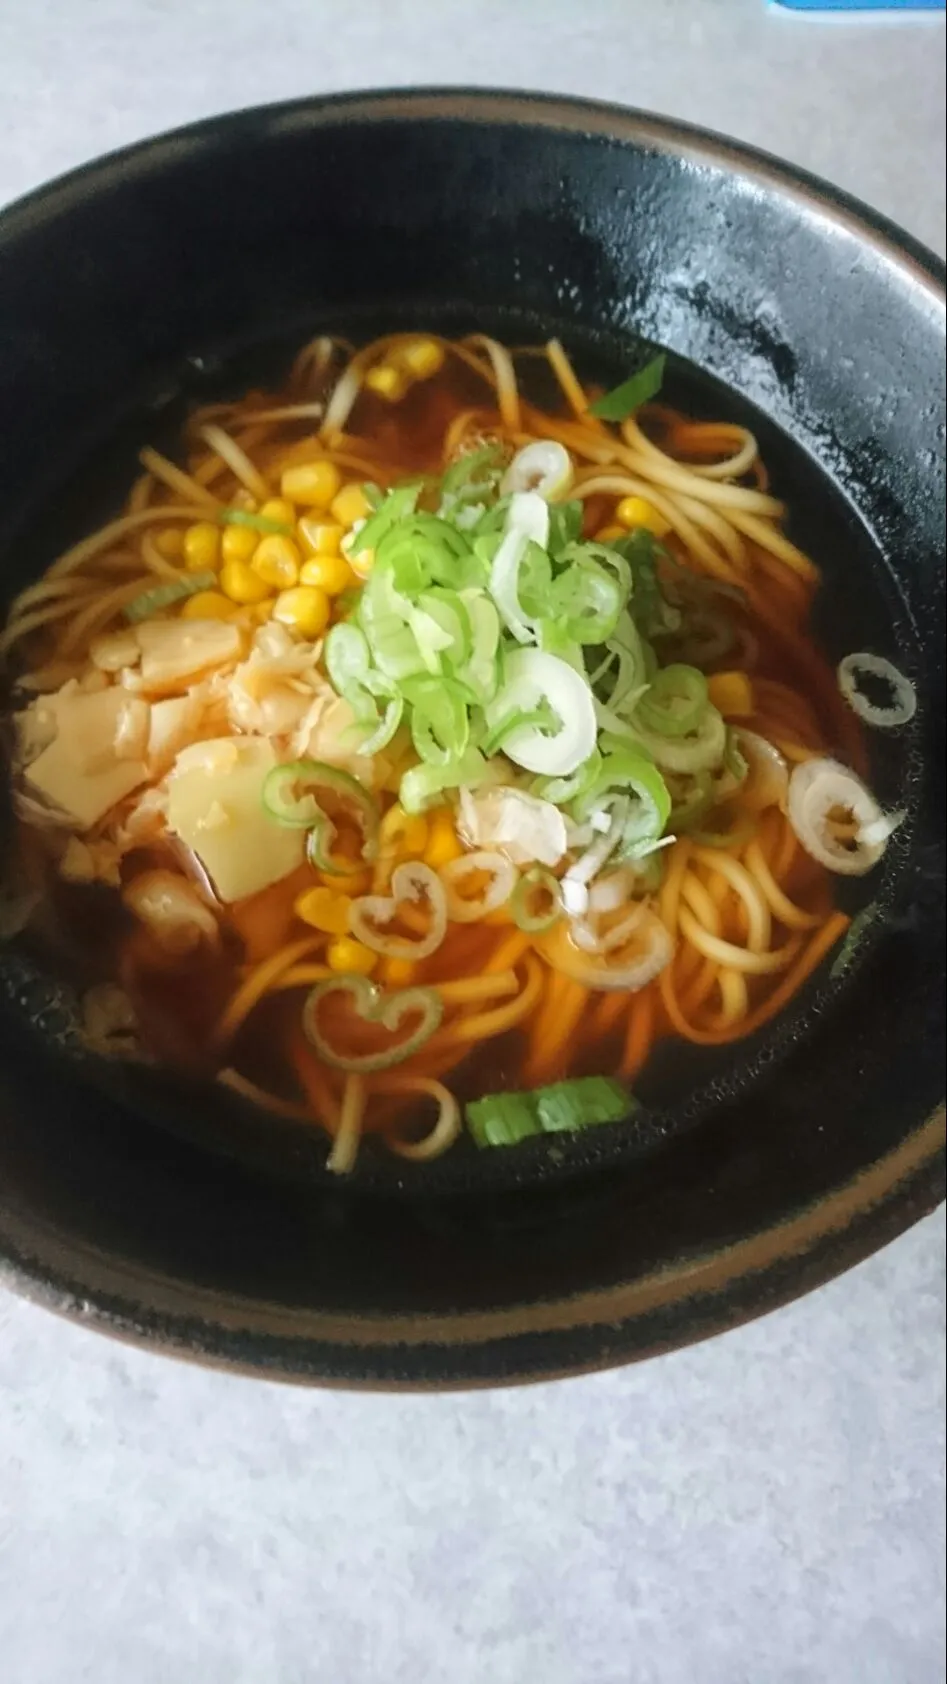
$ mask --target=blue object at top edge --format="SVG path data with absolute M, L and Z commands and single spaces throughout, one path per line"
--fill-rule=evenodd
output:
M 775 0 L 775 4 L 791 9 L 815 12 L 842 11 L 925 11 L 944 10 L 947 0 Z

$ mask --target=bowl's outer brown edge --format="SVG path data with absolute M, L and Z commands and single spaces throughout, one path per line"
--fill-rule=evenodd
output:
M 504 1309 L 435 1317 L 338 1317 L 308 1311 L 296 1316 L 277 1305 L 252 1306 L 268 1318 L 264 1339 L 281 1348 L 270 1361 L 246 1360 L 239 1346 L 262 1337 L 240 1312 L 240 1302 L 134 1270 L 127 1281 L 109 1260 L 105 1279 L 76 1282 L 50 1260 L 17 1247 L 18 1259 L 0 1259 L 0 1282 L 41 1307 L 130 1344 L 235 1373 L 296 1383 L 372 1390 L 427 1391 L 539 1381 L 613 1367 L 695 1343 L 787 1304 L 869 1257 L 938 1207 L 945 1194 L 945 1110 L 943 1105 L 898 1148 L 820 1200 L 750 1237 L 611 1289 Z M 368 1354 L 408 1350 L 428 1355 L 430 1377 L 364 1374 Z M 554 1348 L 577 1332 L 605 1331 L 604 1348 L 574 1361 Z M 450 1353 L 495 1350 L 477 1376 L 455 1373 Z M 521 1369 L 516 1360 L 516 1340 L 547 1340 L 552 1362 L 536 1361 L 535 1352 Z M 164 1299 L 159 1310 L 143 1309 L 133 1290 L 136 1286 Z M 660 1321 L 679 1314 L 684 1327 L 661 1328 Z M 825 1247 L 833 1248 L 830 1267 L 824 1265 Z M 95 1254 L 85 1251 L 81 1261 L 95 1262 Z

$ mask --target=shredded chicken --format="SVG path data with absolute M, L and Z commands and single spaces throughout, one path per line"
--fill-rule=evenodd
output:
M 565 821 L 559 809 L 551 803 L 517 790 L 498 788 L 461 794 L 461 829 L 465 840 L 473 847 L 498 847 L 515 863 L 524 864 L 535 861 L 548 867 L 555 867 L 566 852 L 568 846 Z
M 236 768 L 243 744 L 260 746 L 258 783 L 269 765 L 309 754 L 350 770 L 376 788 L 391 769 L 387 759 L 368 760 L 357 754 L 358 731 L 341 736 L 354 721 L 347 704 L 336 696 L 320 668 L 321 642 L 300 642 L 281 624 L 270 621 L 253 632 L 229 623 L 167 619 L 109 632 L 92 641 L 87 665 L 52 694 L 39 695 L 17 718 L 17 767 L 24 777 L 17 804 L 29 822 L 73 831 L 58 868 L 69 881 L 119 883 L 122 858 L 133 849 L 154 845 L 178 832 L 168 821 L 170 784 L 183 770 L 202 766 L 210 782 Z M 300 843 L 261 820 L 256 784 L 252 790 L 228 784 L 225 796 L 208 788 L 198 842 L 219 861 L 222 849 L 208 847 L 208 833 L 228 834 L 224 853 L 248 860 L 264 851 L 250 872 L 225 873 L 247 891 L 294 868 Z M 216 938 L 214 918 L 198 897 L 171 941 Z M 128 900 L 144 921 L 167 935 L 169 918 L 138 878 Z M 193 896 L 191 885 L 170 872 L 176 891 Z
M 122 668 L 136 666 L 142 652 L 134 627 L 122 630 L 110 632 L 93 639 L 89 649 L 89 657 L 95 667 L 104 673 L 117 674 Z
M 311 704 L 313 696 L 329 689 L 317 666 L 320 644 L 295 643 L 284 627 L 277 623 L 270 623 L 258 630 L 248 656 L 226 680 L 218 680 L 217 690 L 225 689 L 230 729 L 267 736 L 287 736 L 296 731 Z
M 166 835 L 168 794 L 166 780 L 148 787 L 136 798 L 131 806 L 114 817 L 113 839 L 121 854 L 159 841 Z
M 136 628 L 136 637 L 141 653 L 137 669 L 131 666 L 122 669 L 121 680 L 124 687 L 134 692 L 156 697 L 179 694 L 193 682 L 216 670 L 236 664 L 243 652 L 243 635 L 239 626 L 230 622 L 206 620 L 157 620 L 145 622 Z
M 123 900 L 136 917 L 143 923 L 166 951 L 176 955 L 186 954 L 205 942 L 216 943 L 219 939 L 219 929 L 216 918 L 195 887 L 182 875 L 163 869 L 156 869 L 139 874 L 123 891 Z
M 59 861 L 59 873 L 65 880 L 80 883 L 90 883 L 99 882 L 114 887 L 120 886 L 121 849 L 111 840 L 84 840 L 72 835 Z
M 129 697 L 122 702 L 117 717 L 114 739 L 114 752 L 117 758 L 140 761 L 145 758 L 149 744 L 151 707 L 141 698 Z

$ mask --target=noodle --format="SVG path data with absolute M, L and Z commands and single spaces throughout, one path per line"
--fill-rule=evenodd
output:
M 172 491 L 192 503 L 203 505 L 210 513 L 216 513 L 220 506 L 219 501 L 193 476 L 185 473 L 159 453 L 151 448 L 144 448 L 140 454 L 140 460 L 154 478 L 159 480 Z M 132 506 L 130 512 L 141 512 Z
M 252 496 L 265 501 L 268 493 L 266 481 L 244 452 L 224 430 L 215 424 L 207 424 L 200 429 L 201 436 L 210 447 L 227 465 Z
M 340 1116 L 327 1163 L 329 1168 L 339 1174 L 346 1173 L 354 1166 L 361 1134 L 366 1100 L 366 1092 L 363 1078 L 357 1075 L 350 1075 L 346 1082 Z
M 110 698 L 147 775 L 122 788 L 112 805 L 75 831 L 69 880 L 61 830 L 51 860 L 78 896 L 82 871 L 123 886 L 158 870 L 175 876 L 180 916 L 195 919 L 184 965 L 167 946 L 143 976 L 179 978 L 182 1014 L 199 998 L 222 1082 L 254 1104 L 293 1121 L 315 1121 L 330 1135 L 329 1168 L 349 1172 L 367 1131 L 405 1161 L 431 1161 L 452 1147 L 462 1129 L 461 1103 L 442 1078 L 453 1071 L 461 1092 L 558 1082 L 598 1057 L 625 1082 L 638 1076 L 663 1036 L 714 1046 L 754 1032 L 790 1000 L 845 931 L 847 917 L 832 910 L 828 873 L 806 853 L 776 800 L 717 767 L 693 816 L 654 840 L 656 879 L 607 890 L 629 872 L 612 848 L 592 880 L 606 884 L 565 956 L 508 903 L 490 906 L 491 842 L 468 841 L 448 787 L 416 821 L 393 802 L 419 757 L 404 725 L 377 753 L 369 798 L 383 821 L 377 855 L 310 865 L 288 831 L 280 831 L 287 867 L 243 896 L 217 897 L 200 838 L 178 847 L 169 829 L 169 778 L 179 756 L 221 739 L 266 743 L 278 768 L 312 759 L 359 774 L 348 739 L 324 740 L 325 720 L 339 703 L 325 676 L 324 635 L 373 563 L 346 551 L 383 490 L 411 478 L 428 485 L 471 452 L 495 445 L 496 478 L 525 447 L 567 452 L 575 521 L 598 549 L 615 541 L 629 501 L 667 538 L 661 567 L 696 577 L 713 608 L 688 639 L 668 626 L 654 634 L 731 651 L 706 665 L 709 678 L 744 687 L 726 726 L 728 749 L 742 724 L 798 766 L 840 744 L 857 770 L 862 739 L 806 629 L 818 570 L 784 533 L 785 504 L 772 494 L 753 432 L 729 422 L 692 420 L 655 401 L 611 428 L 589 410 L 590 397 L 559 340 L 512 351 L 483 333 L 457 341 L 397 333 L 355 351 L 348 341 L 323 335 L 301 349 L 281 390 L 205 407 L 192 417 L 181 464 L 147 447 L 123 513 L 73 546 L 13 602 L 0 647 L 19 658 L 18 686 L 27 699 L 45 690 Z M 222 651 L 179 682 L 125 669 L 129 603 L 156 592 L 155 625 L 192 619 L 196 645 L 215 627 Z M 438 927 L 440 872 L 478 845 L 465 907 Z M 544 359 L 562 396 L 555 414 L 537 407 L 519 384 L 518 362 Z M 388 896 L 406 868 L 428 887 L 359 922 L 347 911 L 364 895 Z M 293 621 L 291 601 L 331 575 L 342 583 L 306 631 Z M 556 908 L 567 858 L 522 888 Z M 632 980 L 654 926 L 671 946 L 661 967 Z M 437 1117 L 420 1135 L 402 1113 L 418 1101 L 433 1102 Z M 289 585 L 261 584 L 266 545 L 276 580 L 282 565 Z M 201 817 L 207 832 L 232 822 L 223 806 Z M 220 940 L 201 946 L 209 906 Z M 115 633 L 116 655 L 90 656 Z M 295 506 L 286 488 L 312 483 Z M 42 825 L 31 797 L 23 823 Z M 611 822 L 609 807 L 592 815 L 601 830 Z M 526 776 L 509 786 L 535 799 Z M 158 926 L 136 933 L 146 949 Z

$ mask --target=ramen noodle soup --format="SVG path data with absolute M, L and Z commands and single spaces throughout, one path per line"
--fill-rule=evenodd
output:
M 779 1012 L 847 932 L 832 883 L 875 867 L 900 816 L 884 813 L 862 779 L 861 723 L 896 728 L 914 712 L 913 689 L 890 664 L 867 652 L 829 667 L 807 631 L 818 571 L 789 538 L 753 434 L 738 424 L 692 420 L 661 402 L 663 358 L 653 358 L 610 393 L 583 386 L 559 342 L 512 352 L 491 338 L 393 334 L 361 348 L 323 337 L 302 349 L 283 388 L 195 412 L 173 460 L 147 448 L 122 514 L 64 554 L 13 603 L 1 643 L 8 674 L 21 919 L 73 969 L 89 1044 L 105 1055 L 155 1060 L 224 1082 L 264 1108 L 326 1132 L 329 1167 L 350 1171 L 366 1134 L 406 1160 L 434 1159 L 464 1135 L 484 1150 L 628 1117 L 635 1080 L 661 1037 L 717 1046 L 750 1034 Z M 887 685 L 885 706 L 864 694 L 865 679 Z

